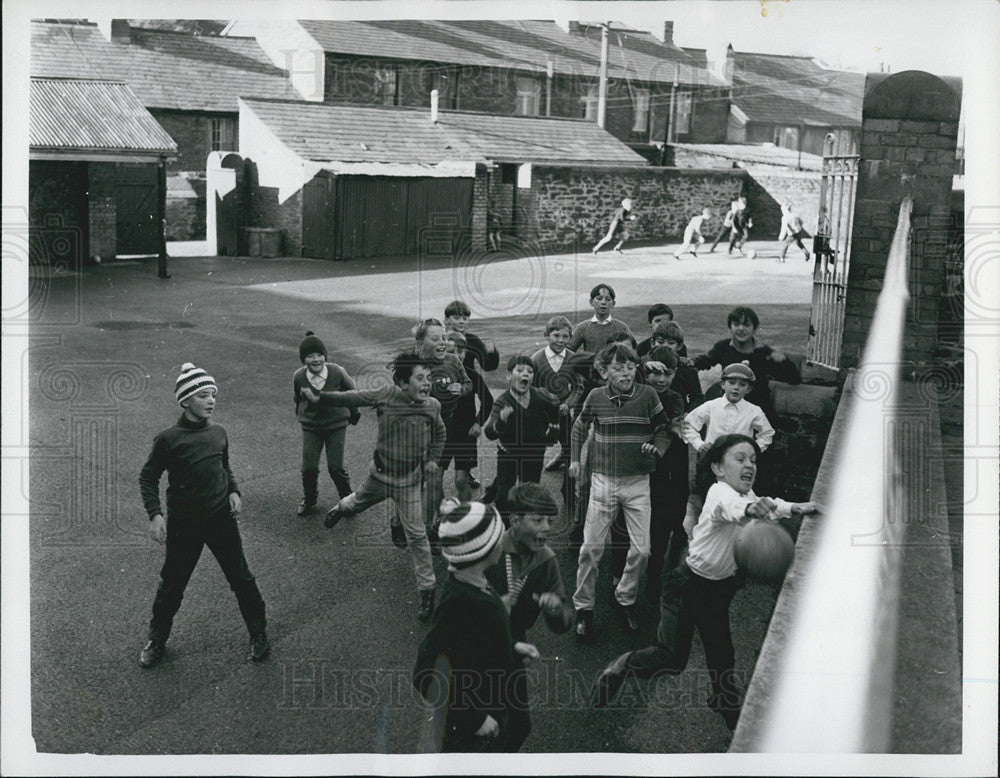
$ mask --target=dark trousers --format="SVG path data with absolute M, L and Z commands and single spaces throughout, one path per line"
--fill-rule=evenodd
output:
M 720 709 L 739 710 L 739 692 L 734 675 L 735 656 L 729 624 L 729 606 L 741 583 L 735 575 L 716 582 L 699 576 L 682 563 L 665 577 L 660 603 L 660 617 L 656 644 L 636 651 L 629 655 L 626 665 L 639 678 L 649 678 L 660 673 L 678 674 L 684 670 L 688 662 L 694 630 L 698 630 L 705 652 L 713 694 L 718 698 Z
M 718 245 L 731 231 L 731 225 L 723 224 L 720 228 L 712 244 L 711 249 L 713 252 Z
M 808 255 L 809 251 L 802 242 L 802 237 L 808 237 L 808 233 L 803 231 L 787 234 L 782 243 L 781 258 L 784 259 L 786 255 L 788 248 L 794 243 Z
M 219 564 L 235 596 L 251 637 L 264 631 L 266 624 L 264 602 L 245 559 L 238 525 L 227 509 L 205 516 L 170 516 L 167 522 L 166 557 L 160 575 L 161 581 L 154 600 L 149 630 L 149 640 L 165 641 L 170 633 L 174 617 L 178 610 L 185 590 L 203 549 L 207 545 Z
M 531 453 L 506 451 L 498 447 L 497 453 L 496 490 L 496 506 L 504 521 L 505 526 L 509 526 L 507 494 L 509 490 L 519 482 L 529 482 L 540 483 L 544 454 L 544 448 L 539 448 Z
M 530 705 L 528 699 L 528 682 L 527 675 L 523 660 L 519 658 L 518 665 L 509 677 L 508 685 L 508 711 L 506 745 L 506 750 L 510 752 L 518 751 L 531 732 Z
M 744 244 L 749 238 L 749 228 L 738 228 L 734 226 L 731 230 L 729 248 L 729 252 L 732 252 L 734 247 L 741 249 Z
M 333 430 L 315 430 L 303 429 L 302 475 L 303 479 L 304 496 L 307 502 L 315 503 L 318 495 L 318 481 L 319 463 L 322 451 L 325 447 L 328 472 L 336 487 L 341 498 L 345 497 L 352 492 L 347 471 L 343 466 L 344 451 L 346 438 L 346 427 Z

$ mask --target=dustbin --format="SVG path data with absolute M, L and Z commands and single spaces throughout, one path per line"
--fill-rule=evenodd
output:
M 277 257 L 281 255 L 282 236 L 283 230 L 278 228 L 245 227 L 244 230 L 248 256 L 255 257 Z

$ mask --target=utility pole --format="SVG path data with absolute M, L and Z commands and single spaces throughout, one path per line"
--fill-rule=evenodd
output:
M 608 56 L 608 23 L 602 23 L 601 54 L 598 97 L 597 120 L 598 127 L 605 128 L 605 119 L 607 96 L 607 78 Z
M 675 64 L 675 70 L 674 77 L 671 89 L 668 119 L 668 124 L 666 134 L 666 142 L 675 142 L 676 138 L 676 134 L 674 130 L 675 126 L 675 98 L 678 85 L 678 76 L 677 67 Z
M 554 63 L 550 58 L 547 63 L 547 81 L 546 104 L 546 115 L 547 117 L 551 116 L 551 101 L 553 85 L 554 71 Z

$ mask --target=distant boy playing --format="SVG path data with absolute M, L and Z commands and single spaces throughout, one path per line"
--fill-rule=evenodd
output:
M 368 476 L 357 491 L 343 499 L 326 516 L 324 525 L 332 529 L 342 518 L 353 516 L 389 498 L 393 500 L 402 522 L 421 600 L 417 616 L 420 621 L 429 621 L 434 606 L 436 582 L 430 546 L 423 517 L 421 490 L 422 477 L 431 475 L 437 470 L 446 435 L 439 402 L 431 396 L 431 365 L 408 351 L 396 357 L 392 364 L 393 385 L 371 390 L 330 392 L 302 391 L 310 402 L 344 407 L 375 406 L 378 428 L 374 454 Z
M 217 387 L 213 378 L 190 363 L 184 363 L 175 386 L 175 396 L 183 412 L 177 423 L 156 436 L 152 450 L 139 475 L 140 491 L 150 522 L 150 535 L 158 543 L 166 543 L 166 556 L 160 575 L 161 579 L 153 604 L 147 643 L 140 655 L 140 664 L 147 669 L 163 659 L 167 639 L 187 585 L 205 544 L 211 550 L 235 595 L 250 636 L 250 658 L 256 662 L 266 658 L 271 649 L 266 633 L 265 605 L 246 561 L 236 517 L 241 507 L 240 493 L 229 463 L 228 439 L 225 429 L 210 421 L 216 403 Z M 159 482 L 164 471 L 168 472 L 167 515 L 165 519 L 159 497 Z
M 706 207 L 701 213 L 696 215 L 690 219 L 685 229 L 682 245 L 675 251 L 673 255 L 675 259 L 680 260 L 683 254 L 689 253 L 693 256 L 697 257 L 697 246 L 705 242 L 702 232 L 703 222 L 711 217 L 711 211 Z

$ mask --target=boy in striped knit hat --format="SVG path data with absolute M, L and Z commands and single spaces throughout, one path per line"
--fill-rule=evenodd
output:
M 413 674 L 413 684 L 434 709 L 420 751 L 451 752 L 502 752 L 508 750 L 508 723 L 511 689 L 510 675 L 519 665 L 514 655 L 540 658 L 535 645 L 514 641 L 505 603 L 486 578 L 485 571 L 497 564 L 501 554 L 502 522 L 496 508 L 482 503 L 462 503 L 444 515 L 439 530 L 442 553 L 449 565 L 440 603 L 435 611 L 433 625 L 419 647 Z
M 150 535 L 158 543 L 166 543 L 166 557 L 160 574 L 161 580 L 154 600 L 147 643 L 140 654 L 140 664 L 148 669 L 160 661 L 186 586 L 205 544 L 212 551 L 235 595 L 250 635 L 250 658 L 255 661 L 263 660 L 271 650 L 265 631 L 265 606 L 253 576 L 248 568 L 236 519 L 241 507 L 240 493 L 229 464 L 228 439 L 224 429 L 210 420 L 215 407 L 217 388 L 212 376 L 190 363 L 185 363 L 176 382 L 175 395 L 184 412 L 176 424 L 156 436 L 152 450 L 139 475 L 140 490 L 150 521 Z M 159 498 L 159 482 L 164 471 L 168 473 L 166 520 Z
M 648 477 L 667 448 L 667 419 L 656 391 L 649 385 L 634 382 L 639 358 L 627 343 L 611 343 L 596 356 L 595 366 L 607 384 L 590 392 L 573 427 L 569 476 L 574 479 L 579 475 L 581 449 L 590 429 L 595 427 L 588 454 L 591 473 L 591 486 L 577 573 L 577 587 L 572 600 L 577 611 L 577 637 L 582 643 L 592 640 L 597 570 L 611 524 L 620 507 L 624 512 L 631 545 L 624 570 L 614 592 L 615 605 L 627 629 L 632 633 L 640 629 L 633 610 L 639 582 L 649 556 L 650 489 Z

